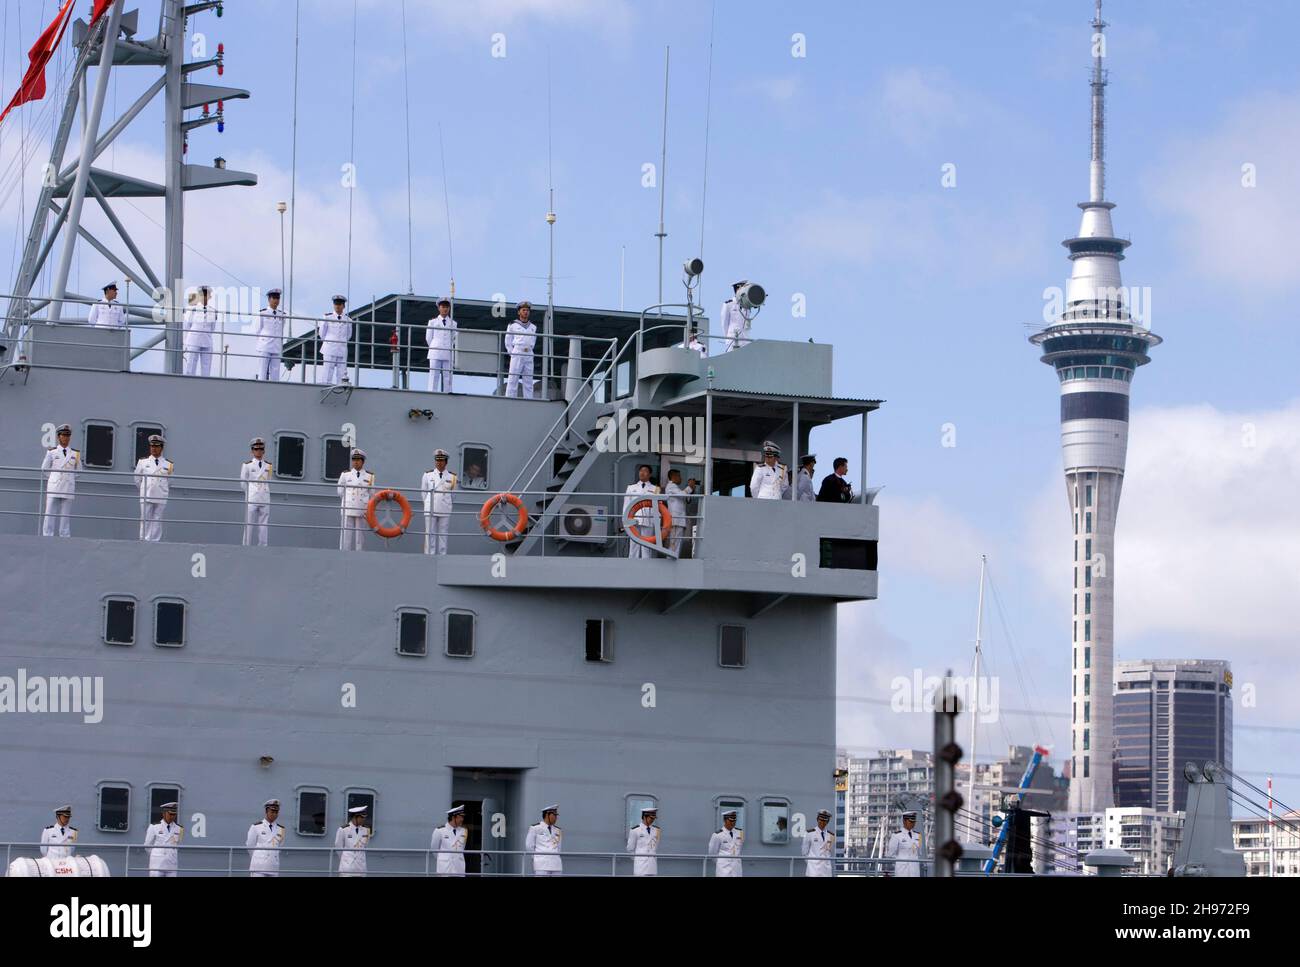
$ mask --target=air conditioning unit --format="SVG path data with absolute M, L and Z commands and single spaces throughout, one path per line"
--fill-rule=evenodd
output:
M 600 505 L 587 505 L 573 504 L 565 507 L 556 526 L 556 536 L 567 541 L 605 544 L 609 539 L 610 522 L 607 509 Z

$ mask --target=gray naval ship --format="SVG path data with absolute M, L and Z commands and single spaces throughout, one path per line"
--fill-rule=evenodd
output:
M 282 873 L 335 871 L 334 837 L 352 807 L 367 807 L 371 873 L 429 873 L 431 831 L 464 805 L 467 873 L 526 873 L 525 835 L 546 804 L 559 804 L 566 873 L 631 874 L 624 841 L 646 807 L 659 809 L 661 874 L 701 874 L 705 848 L 724 811 L 738 811 L 746 875 L 803 873 L 800 836 L 833 801 L 837 604 L 876 598 L 878 511 L 866 486 L 867 420 L 880 401 L 834 395 L 831 345 L 716 335 L 694 301 L 699 265 L 685 267 L 685 302 L 634 312 L 552 306 L 538 313 L 532 376 L 510 380 L 513 302 L 456 299 L 451 392 L 429 392 L 427 322 L 438 314 L 435 297 L 396 293 L 350 309 L 345 368 L 326 369 L 317 311 L 289 316 L 271 381 L 257 378 L 260 294 L 212 292 L 211 376 L 184 375 L 186 351 L 202 353 L 203 298 L 184 268 L 184 199 L 189 190 L 222 190 L 234 205 L 255 174 L 187 161 L 186 141 L 248 91 L 200 82 L 223 59 L 187 60 L 186 24 L 220 4 L 163 1 L 155 35 L 119 0 L 92 23 L 71 24 L 76 59 L 45 180 L 5 312 L 0 365 L 0 541 L 6 565 L 0 573 L 0 704 L 0 834 L 7 862 L 31 856 L 57 805 L 71 805 L 79 855 L 96 854 L 114 875 L 140 875 L 149 862 L 140 845 L 165 803 L 179 802 L 181 874 L 247 872 L 246 834 L 271 797 L 281 801 Z M 843 419 L 862 434 L 850 501 L 753 500 L 749 486 L 769 440 L 792 469 L 814 429 Z M 108 169 L 103 151 L 156 95 L 163 99 L 165 180 L 159 183 Z M 68 266 L 79 235 L 107 258 L 134 297 L 86 319 L 98 296 L 68 290 Z M 442 448 L 455 475 L 446 555 L 427 553 L 421 483 Z M 374 480 L 362 551 L 342 550 L 340 481 L 356 448 Z M 245 545 L 246 490 L 241 475 L 254 436 L 265 439 L 270 503 L 267 546 Z M 162 256 L 135 243 L 114 212 L 114 199 L 163 199 L 166 230 Z M 140 468 L 165 440 L 160 540 L 143 540 Z M 58 466 L 76 480 L 65 539 L 50 508 L 45 456 L 68 447 Z M 661 491 L 673 469 L 699 487 L 671 508 L 660 491 L 630 509 L 627 493 L 644 463 Z M 117 70 L 153 83 L 118 119 L 103 118 L 105 82 Z M 104 211 L 115 234 L 101 241 L 81 220 L 86 204 Z M 753 285 L 737 294 L 745 323 L 764 297 Z M 688 346 L 697 329 L 708 355 Z

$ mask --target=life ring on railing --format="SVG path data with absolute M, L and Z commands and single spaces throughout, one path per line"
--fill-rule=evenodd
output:
M 482 506 L 479 516 L 480 524 L 489 537 L 500 542 L 509 542 L 523 535 L 527 528 L 529 516 L 522 500 L 516 495 L 509 493 L 500 493 L 489 498 Z M 515 526 L 509 530 L 503 530 L 492 527 L 491 513 L 500 503 L 507 503 L 517 508 L 518 514 Z
M 387 489 L 378 492 L 369 500 L 366 510 L 366 519 L 371 529 L 383 538 L 393 538 L 403 535 L 409 526 L 412 518 L 412 509 L 407 499 L 399 491 Z M 400 522 L 390 526 L 381 525 L 377 520 L 376 509 L 379 503 L 390 500 L 395 501 L 403 513 Z
M 643 536 L 633 522 L 636 518 L 639 511 L 657 502 L 661 520 L 661 531 L 666 536 L 672 525 L 672 517 L 665 500 L 654 502 L 647 499 L 636 502 L 629 508 L 624 520 L 624 528 L 630 534 L 648 543 L 655 544 L 658 539 L 654 536 Z

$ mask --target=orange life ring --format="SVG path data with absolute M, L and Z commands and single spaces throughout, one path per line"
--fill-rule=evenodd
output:
M 491 497 L 483 504 L 479 516 L 480 524 L 489 537 L 500 542 L 508 542 L 522 536 L 527 528 L 529 516 L 523 502 L 518 496 L 508 493 L 501 493 Z M 504 501 L 518 509 L 517 521 L 511 530 L 501 530 L 493 527 L 490 517 L 496 506 Z
M 639 511 L 652 504 L 651 500 L 646 499 L 637 502 L 630 507 L 625 517 L 624 524 L 625 530 L 631 534 L 649 543 L 657 543 L 657 538 L 653 536 L 643 536 L 633 523 Z M 665 501 L 657 501 L 661 519 L 661 530 L 666 536 L 672 524 L 672 518 Z
M 386 538 L 392 538 L 400 536 L 407 530 L 412 518 L 412 510 L 408 501 L 399 491 L 387 489 L 377 492 L 368 502 L 366 512 L 366 520 L 370 527 L 380 536 Z M 376 508 L 379 503 L 387 500 L 391 500 L 397 503 L 402 512 L 401 522 L 394 526 L 381 526 L 377 520 Z

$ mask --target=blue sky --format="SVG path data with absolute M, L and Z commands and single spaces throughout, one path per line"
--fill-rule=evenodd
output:
M 890 678 L 969 663 L 980 553 L 988 553 L 1009 626 L 1036 687 L 1022 696 L 996 611 L 985 634 L 1006 706 L 1068 713 L 1069 535 L 1059 456 L 1057 382 L 1024 338 L 1042 319 L 1043 289 L 1064 283 L 1069 266 L 1059 242 L 1075 233 L 1087 187 L 1090 0 L 815 4 L 718 1 L 715 13 L 703 301 L 713 317 L 732 277 L 761 280 L 772 299 L 755 324 L 758 337 L 834 342 L 836 394 L 887 399 L 872 423 L 870 484 L 882 485 L 881 600 L 841 610 L 841 744 L 854 749 L 928 745 L 929 719 L 888 712 Z M 1300 596 L 1300 434 L 1293 227 L 1300 221 L 1300 92 L 1292 49 L 1300 12 L 1285 2 L 1159 4 L 1109 0 L 1108 187 L 1117 231 L 1134 242 L 1122 267 L 1126 284 L 1150 288 L 1152 328 L 1167 340 L 1134 381 L 1133 432 L 1117 542 L 1117 657 L 1227 657 L 1255 704 L 1237 706 L 1235 764 L 1257 783 L 1272 769 L 1281 799 L 1300 805 L 1293 654 Z M 622 247 L 626 246 L 626 306 L 655 302 L 658 192 L 642 187 L 642 164 L 659 162 L 664 48 L 671 45 L 667 187 L 666 294 L 678 297 L 676 264 L 699 251 L 710 4 L 600 0 L 488 0 L 474 5 L 407 1 L 415 290 L 442 293 L 449 275 L 438 126 L 443 128 L 459 296 L 545 299 L 546 257 L 548 71 L 550 78 L 559 303 L 616 307 Z M 227 103 L 227 132 L 195 131 L 190 156 L 260 173 L 259 188 L 190 201 L 191 272 L 222 284 L 278 282 L 279 238 L 274 202 L 287 197 L 291 155 L 294 3 L 276 0 L 198 16 L 192 27 L 227 45 L 226 83 L 252 89 L 252 100 Z M 303 2 L 298 125 L 297 311 L 320 311 L 346 274 L 347 200 L 339 169 L 350 157 L 353 0 Z M 359 2 L 352 299 L 406 289 L 407 200 L 401 3 Z M 986 751 L 1014 742 L 1055 741 L 1057 764 L 1068 754 L 1068 722 L 1009 717 L 980 733 Z M 11 1 L 4 40 L 6 97 L 17 83 L 17 58 L 35 36 L 40 0 L 23 0 L 21 36 Z M 161 147 L 144 125 L 116 150 L 119 164 L 156 165 Z M 856 425 L 817 434 L 823 464 L 840 452 L 856 460 Z M 112 98 L 124 108 L 135 88 L 124 70 Z M 153 34 L 156 4 L 144 2 L 141 35 Z M 103 269 L 83 254 L 84 291 Z M 0 135 L 0 161 L 14 154 L 10 123 Z M 806 296 L 807 318 L 791 317 L 794 294 Z M 956 188 L 941 187 L 943 165 L 956 165 Z M 941 446 L 943 425 L 955 425 L 956 447 Z M 806 57 L 792 56 L 793 34 L 806 37 Z M 505 57 L 492 57 L 493 34 L 505 35 Z M 1243 186 L 1243 165 L 1254 165 L 1255 187 Z

